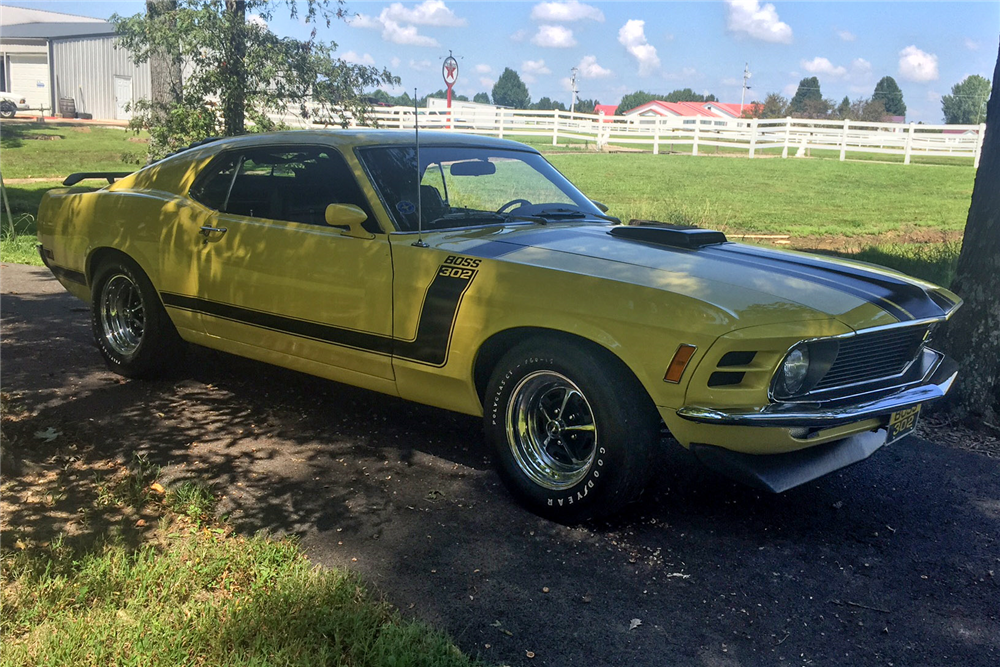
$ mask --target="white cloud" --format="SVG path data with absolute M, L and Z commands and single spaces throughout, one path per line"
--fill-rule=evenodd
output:
M 721 80 L 722 85 L 729 86 L 741 86 L 742 82 L 742 79 L 737 79 L 732 77 L 728 77 Z
M 360 55 L 353 50 L 347 52 L 340 57 L 345 62 L 363 65 L 374 65 L 375 61 L 371 55 L 367 53 Z
M 657 55 L 656 48 L 647 42 L 644 32 L 645 21 L 632 19 L 628 21 L 619 31 L 618 40 L 638 62 L 640 75 L 646 75 L 659 68 L 660 60 Z
M 852 42 L 856 40 L 856 36 L 851 32 L 847 30 L 840 30 L 836 32 L 838 36 L 842 41 Z
M 790 83 L 784 87 L 782 91 L 782 95 L 788 98 L 790 98 L 794 96 L 798 89 L 798 84 L 794 83 Z
M 382 34 L 382 39 L 396 44 L 429 47 L 435 47 L 440 46 L 439 42 L 435 39 L 431 37 L 419 34 L 417 27 L 412 25 L 403 26 L 394 21 L 386 20 L 382 22 L 383 29 Z
M 579 72 L 582 77 L 589 79 L 610 77 L 613 73 L 611 70 L 603 67 L 598 64 L 596 56 L 588 55 L 582 58 L 578 66 Z
M 589 19 L 600 22 L 605 20 L 603 12 L 596 7 L 578 2 L 578 0 L 570 0 L 566 2 L 544 2 L 534 6 L 531 15 L 532 19 L 538 21 L 571 22 Z
M 571 77 L 565 77 L 560 80 L 560 84 L 563 89 L 568 92 L 572 92 L 573 88 L 573 83 Z
M 939 103 L 943 97 L 940 93 L 933 91 L 928 91 L 926 95 L 927 101 L 934 103 Z
M 393 57 L 390 62 L 390 63 L 393 68 L 397 68 L 399 67 L 401 63 L 401 59 L 398 57 Z
M 380 19 L 369 15 L 357 14 L 354 17 L 347 19 L 347 23 L 352 27 L 367 29 L 382 29 L 382 23 Z
M 846 67 L 840 66 L 834 66 L 829 59 L 822 57 L 816 57 L 810 61 L 801 61 L 801 67 L 808 72 L 814 74 L 822 74 L 837 77 L 844 77 L 847 73 Z
M 914 44 L 900 51 L 899 68 L 899 74 L 905 80 L 915 82 L 925 82 L 939 79 L 938 64 L 938 59 L 936 55 L 927 53 L 919 49 Z
M 555 25 L 541 25 L 537 33 L 532 39 L 532 43 L 538 46 L 550 48 L 567 48 L 575 46 L 577 43 L 573 35 L 573 31 L 563 26 Z
M 485 87 L 491 89 L 495 85 L 495 81 L 488 77 L 480 77 L 479 80 L 480 84 Z
M 481 74 L 487 74 L 493 71 L 491 66 L 487 64 L 477 64 L 474 69 L 476 73 Z
M 448 8 L 442 0 L 426 0 L 413 8 L 408 8 L 400 3 L 394 3 L 380 13 L 378 17 L 360 14 L 348 19 L 348 24 L 353 27 L 365 29 L 381 29 L 383 40 L 397 44 L 427 47 L 437 47 L 441 44 L 434 38 L 420 34 L 417 25 L 428 25 L 436 27 L 461 27 L 467 25 L 467 20 L 456 16 L 452 10 Z
M 755 39 L 767 42 L 787 44 L 792 42 L 792 30 L 790 26 L 780 20 L 774 6 L 769 3 L 762 6 L 758 0 L 727 0 L 728 10 L 727 28 L 731 31 L 737 33 L 745 33 Z
M 380 17 L 383 21 L 388 20 L 404 23 L 442 27 L 462 27 L 467 25 L 467 20 L 456 16 L 452 10 L 448 8 L 442 0 L 427 0 L 412 8 L 408 8 L 400 3 L 393 3 L 381 13 Z
M 416 71 L 422 72 L 431 70 L 433 66 L 431 62 L 426 60 L 417 61 L 412 59 L 409 62 L 409 67 Z
M 873 70 L 872 64 L 868 61 L 862 58 L 856 58 L 851 64 L 851 74 L 852 78 L 864 78 L 870 76 Z
M 538 61 L 527 60 L 522 63 L 522 71 L 531 74 L 536 74 L 540 75 L 545 74 L 551 74 L 551 70 L 546 66 L 544 60 L 536 60 Z
M 980 44 L 977 42 L 969 38 L 964 38 L 964 44 L 965 48 L 972 51 L 978 51 L 980 48 Z
M 670 72 L 664 73 L 663 78 L 669 81 L 688 81 L 699 74 L 695 68 L 686 67 L 681 69 L 680 71 Z
M 510 40 L 517 42 L 522 42 L 527 39 L 530 35 L 529 31 L 525 29 L 521 29 L 510 35 Z
M 255 14 L 251 14 L 247 19 L 248 23 L 258 26 L 264 29 L 268 29 L 268 25 L 265 19 L 259 15 Z

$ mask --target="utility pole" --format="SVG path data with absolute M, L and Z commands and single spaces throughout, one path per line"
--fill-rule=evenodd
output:
M 573 66 L 572 70 L 571 88 L 572 92 L 571 109 L 571 114 L 575 113 L 575 106 L 577 99 L 577 95 L 578 91 L 576 81 L 577 78 L 578 68 Z
M 742 116 L 745 101 L 745 97 L 746 91 L 752 88 L 748 85 L 748 81 L 752 76 L 749 70 L 748 62 L 746 63 L 744 72 L 743 77 L 743 83 L 741 96 L 740 115 Z

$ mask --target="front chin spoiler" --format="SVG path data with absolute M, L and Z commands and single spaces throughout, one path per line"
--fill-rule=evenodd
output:
M 775 493 L 781 493 L 868 458 L 886 443 L 886 430 L 880 429 L 862 433 L 840 440 L 786 453 L 763 455 L 758 455 L 736 452 L 715 446 L 693 443 L 690 448 L 702 464 L 717 472 L 754 488 Z

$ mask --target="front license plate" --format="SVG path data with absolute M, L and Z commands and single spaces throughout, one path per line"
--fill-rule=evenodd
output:
M 921 408 L 920 404 L 908 408 L 891 414 L 887 428 L 887 435 L 886 444 L 890 444 L 904 437 L 909 434 L 915 429 Z

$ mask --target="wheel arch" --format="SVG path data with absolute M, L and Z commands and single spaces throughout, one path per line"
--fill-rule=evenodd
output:
M 558 330 L 529 326 L 508 329 L 495 333 L 484 341 L 477 352 L 473 370 L 473 377 L 477 394 L 483 402 L 490 378 L 500 360 L 507 351 L 528 340 L 535 339 L 561 342 L 579 347 L 603 358 L 613 367 L 617 368 L 624 376 L 629 378 L 647 399 L 651 408 L 655 409 L 654 402 L 648 391 L 635 373 L 614 351 L 599 343 L 579 335 Z

